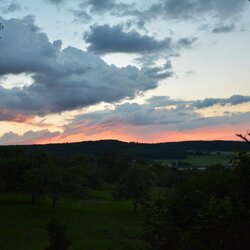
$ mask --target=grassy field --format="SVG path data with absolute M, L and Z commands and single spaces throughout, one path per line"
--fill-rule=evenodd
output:
M 224 164 L 229 164 L 233 156 L 233 153 L 223 152 L 218 153 L 220 154 L 213 153 L 215 154 L 201 156 L 195 155 L 189 155 L 187 159 L 185 161 L 191 164 L 195 167 L 200 167 L 219 164 L 226 165 Z
M 51 208 L 51 202 L 47 200 L 42 201 L 35 205 L 31 205 L 30 197 L 12 194 L 6 195 L 0 194 L 0 249 L 5 250 L 44 250 L 48 245 L 48 238 L 46 229 L 46 224 L 51 218 L 56 217 L 66 229 L 73 242 L 72 250 L 79 250 L 120 249 L 143 249 L 144 245 L 142 240 L 140 240 L 143 232 L 143 215 L 141 210 L 134 214 L 131 203 L 120 201 L 112 201 L 108 192 L 101 192 L 92 192 L 89 198 L 83 201 L 71 201 L 63 200 L 59 201 L 55 213 Z
M 189 155 L 186 159 L 182 160 L 182 162 L 190 164 L 191 165 L 186 167 L 204 167 L 219 164 L 226 165 L 230 164 L 230 160 L 233 158 L 234 154 L 230 152 L 218 152 L 220 153 L 215 152 L 208 155 Z M 158 162 L 171 164 L 174 162 L 178 163 L 177 162 L 179 161 L 172 159 L 174 160 L 158 160 Z

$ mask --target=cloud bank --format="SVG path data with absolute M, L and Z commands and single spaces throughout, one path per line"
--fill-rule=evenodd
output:
M 229 105 L 233 106 L 245 103 L 250 103 L 250 96 L 243 96 L 237 95 L 229 98 L 212 98 L 201 100 L 186 101 L 182 100 L 174 99 L 164 96 L 153 97 L 147 100 L 145 104 L 129 103 L 118 105 L 112 110 L 101 111 L 81 115 L 76 117 L 72 125 L 81 124 L 85 127 L 96 125 L 102 125 L 109 124 L 110 127 L 114 127 L 120 124 L 124 125 L 141 126 L 149 126 L 154 125 L 163 126 L 167 128 L 174 128 L 178 130 L 192 129 L 200 127 L 204 127 L 210 125 L 237 123 L 250 121 L 250 112 L 238 112 L 234 113 L 226 112 L 222 115 L 216 115 L 209 117 L 204 117 L 200 110 L 218 105 L 224 106 Z
M 0 144 L 13 144 L 42 143 L 55 142 L 76 141 L 105 138 L 108 139 L 113 138 L 125 140 L 133 140 L 133 138 L 138 138 L 142 140 L 149 140 L 156 141 L 163 140 L 167 140 L 169 134 L 176 134 L 180 136 L 191 131 L 197 131 L 201 134 L 209 135 L 206 129 L 214 127 L 213 131 L 216 135 L 218 126 L 239 126 L 250 122 L 250 110 L 240 112 L 236 111 L 232 112 L 225 111 L 232 107 L 238 107 L 237 105 L 250 103 L 250 96 L 245 96 L 236 95 L 228 98 L 209 98 L 202 100 L 192 100 L 188 101 L 179 99 L 174 99 L 164 96 L 158 96 L 152 97 L 142 104 L 128 102 L 117 105 L 112 109 L 107 109 L 100 111 L 95 111 L 75 116 L 69 124 L 63 126 L 63 132 L 50 132 L 47 130 L 42 130 L 37 132 L 29 131 L 21 136 L 10 132 L 3 135 L 0 139 Z M 214 115 L 206 117 L 202 112 L 205 108 L 212 108 L 216 105 L 220 105 L 225 110 L 222 114 L 214 113 Z M 233 138 L 233 132 L 230 130 L 228 133 Z M 223 130 L 219 132 L 223 135 Z
M 38 28 L 34 23 L 34 18 L 30 16 L 20 19 L 14 19 L 6 20 L 0 17 L 0 21 L 6 28 L 3 33 L 0 50 L 1 57 L 0 64 L 0 76 L 24 73 L 29 74 L 33 80 L 32 84 L 21 87 L 17 87 L 9 89 L 0 86 L 0 109 L 10 109 L 25 115 L 29 114 L 44 115 L 51 113 L 59 113 L 64 111 L 77 109 L 102 102 L 115 102 L 125 98 L 132 98 L 141 92 L 158 87 L 157 77 L 150 76 L 137 68 L 132 66 L 128 66 L 124 68 L 119 68 L 113 65 L 109 65 L 103 61 L 100 57 L 73 47 L 69 47 L 61 49 L 63 43 L 59 40 L 50 43 L 47 35 Z

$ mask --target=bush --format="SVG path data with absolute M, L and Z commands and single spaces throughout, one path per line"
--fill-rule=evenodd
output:
M 44 249 L 47 250 L 68 250 L 72 243 L 71 239 L 69 239 L 65 232 L 65 228 L 61 226 L 57 220 L 53 220 L 47 224 L 47 229 L 49 237 L 50 244 L 48 248 Z

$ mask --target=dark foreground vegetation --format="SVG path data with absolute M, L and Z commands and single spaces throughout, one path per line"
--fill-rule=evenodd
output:
M 125 249 L 154 249 L 158 250 L 211 249 L 219 250 L 230 249 L 250 249 L 250 155 L 245 151 L 250 147 L 246 144 L 229 142 L 231 147 L 221 142 L 212 144 L 205 142 L 198 142 L 198 147 L 189 142 L 181 144 L 172 144 L 173 148 L 156 144 L 149 150 L 150 146 L 146 144 L 132 145 L 133 149 L 121 150 L 130 145 L 109 140 L 103 149 L 99 143 L 90 149 L 72 154 L 74 145 L 64 145 L 64 151 L 51 150 L 52 145 L 43 146 L 13 147 L 0 147 L 0 249 L 9 250 L 36 250 Z M 190 156 L 194 159 L 204 157 L 204 167 L 200 168 L 197 162 L 188 161 Z M 226 156 L 229 164 L 215 164 L 215 160 Z M 229 153 L 233 146 L 238 146 L 241 151 Z M 186 168 L 179 167 L 181 162 L 186 162 Z M 159 154 L 157 156 L 157 147 L 162 148 Z M 70 147 L 68 154 L 66 147 Z M 210 156 L 214 160 L 209 162 Z

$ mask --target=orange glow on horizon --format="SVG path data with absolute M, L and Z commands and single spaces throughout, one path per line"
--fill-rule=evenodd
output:
M 86 133 L 58 136 L 46 139 L 41 139 L 34 142 L 36 144 L 62 143 L 66 143 L 86 141 L 92 141 L 113 139 L 128 142 L 154 143 L 167 142 L 184 141 L 207 140 L 233 140 L 238 141 L 239 139 L 235 134 L 240 132 L 244 133 L 250 126 L 248 122 L 247 124 L 241 124 L 221 125 L 199 128 L 194 129 L 190 130 L 178 131 L 171 130 L 154 132 L 148 132 L 145 130 L 141 129 L 134 131 L 133 130 L 134 127 L 130 126 L 122 127 L 116 130 L 111 131 L 103 131 L 95 133 L 89 134 Z

